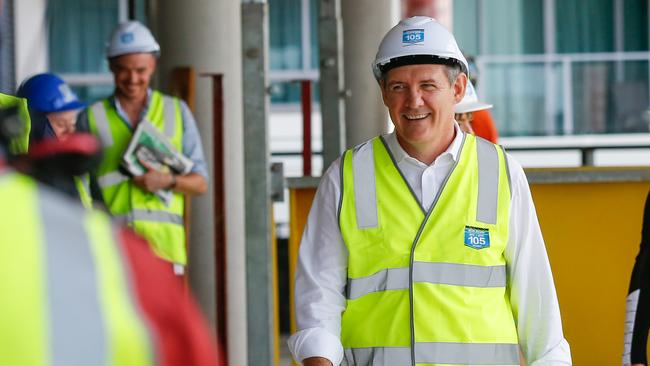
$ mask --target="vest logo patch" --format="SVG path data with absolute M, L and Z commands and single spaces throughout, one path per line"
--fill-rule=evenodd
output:
M 475 249 L 481 249 L 488 248 L 490 245 L 489 231 L 488 229 L 466 226 L 464 233 L 464 244 L 469 247 Z

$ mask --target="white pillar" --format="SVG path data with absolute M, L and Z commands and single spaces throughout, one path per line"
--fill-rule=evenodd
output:
M 16 87 L 26 78 L 38 73 L 45 72 L 48 68 L 47 22 L 45 17 L 47 5 L 47 0 L 14 0 L 14 34 L 15 69 Z
M 212 171 L 212 104 L 211 79 L 198 76 L 207 72 L 224 74 L 224 117 L 225 180 L 227 255 L 228 356 L 230 365 L 246 365 L 246 324 L 244 218 L 244 192 L 242 134 L 242 119 L 241 0 L 198 0 L 190 1 L 158 0 L 152 12 L 152 18 L 157 20 L 154 31 L 161 45 L 161 56 L 158 73 L 163 89 L 168 85 L 171 68 L 178 66 L 194 66 L 197 71 L 195 116 L 197 120 L 207 160 Z M 213 186 L 207 194 L 193 200 L 190 263 L 190 276 L 192 287 L 210 321 L 214 324 L 215 314 L 214 236 L 213 227 Z
M 356 0 L 354 1 L 342 1 L 342 8 L 344 47 L 345 86 L 350 92 L 346 105 L 346 143 L 349 148 L 386 131 L 388 124 L 388 113 L 381 99 L 380 90 L 371 70 L 371 64 L 375 57 L 379 43 L 387 31 L 398 22 L 400 10 L 399 0 Z

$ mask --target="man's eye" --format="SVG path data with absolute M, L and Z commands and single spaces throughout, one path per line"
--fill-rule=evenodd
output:
M 391 88 L 392 91 L 400 91 L 404 89 L 404 86 L 399 84 L 395 85 L 394 84 Z

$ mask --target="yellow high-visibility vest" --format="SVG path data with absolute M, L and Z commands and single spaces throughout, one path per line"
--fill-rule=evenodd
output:
M 89 174 L 84 174 L 80 176 L 76 176 L 72 179 L 74 179 L 75 186 L 79 195 L 80 200 L 83 206 L 87 208 L 92 208 L 93 204 L 93 200 L 91 195 L 89 178 Z
M 464 135 L 458 159 L 429 210 L 422 207 L 403 177 L 384 140 L 380 136 L 346 152 L 342 161 L 342 191 L 339 217 L 342 236 L 349 253 L 346 309 L 342 315 L 341 337 L 348 365 L 396 366 L 461 364 L 466 365 L 519 365 L 518 337 L 506 287 L 506 265 L 504 253 L 508 240 L 510 205 L 510 186 L 505 154 L 500 147 L 471 135 Z
M 171 201 L 167 207 L 157 196 L 138 188 L 129 177 L 119 171 L 123 155 L 133 135 L 131 130 L 120 117 L 108 99 L 92 104 L 88 111 L 89 125 L 92 133 L 99 137 L 102 142 L 104 150 L 103 160 L 97 172 L 97 181 L 102 191 L 104 201 L 111 214 L 124 220 L 150 242 L 155 253 L 164 259 L 175 263 L 186 264 L 187 260 L 183 215 L 184 211 L 184 196 L 175 192 Z M 161 131 L 178 151 L 182 151 L 183 127 L 179 99 L 154 91 L 151 96 L 149 108 L 145 118 Z
M 24 126 L 23 130 L 21 131 L 21 135 L 13 139 L 9 144 L 9 152 L 13 154 L 23 154 L 27 153 L 29 144 L 29 136 L 31 128 L 31 119 L 29 113 L 27 101 L 26 99 L 6 94 L 0 93 L 0 108 L 18 107 L 18 115 Z
M 137 310 L 137 301 L 128 282 L 125 253 L 116 241 L 118 231 L 107 215 L 75 205 L 67 198 L 25 176 L 4 172 L 0 176 L 0 246 L 7 261 L 0 267 L 0 289 L 3 299 L 0 303 L 0 363 L 4 365 L 39 366 L 64 365 L 154 365 L 153 343 L 149 329 Z

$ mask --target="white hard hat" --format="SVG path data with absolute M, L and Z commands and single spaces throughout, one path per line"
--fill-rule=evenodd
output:
M 479 101 L 474 87 L 472 83 L 468 80 L 466 88 L 465 94 L 462 100 L 454 106 L 454 112 L 455 114 L 475 112 L 481 110 L 490 109 L 494 105 L 485 103 Z
M 453 35 L 443 26 L 434 19 L 426 16 L 415 16 L 401 21 L 388 32 L 380 43 L 376 57 L 372 65 L 374 75 L 377 80 L 381 79 L 382 74 L 393 68 L 406 65 L 419 64 L 458 64 L 464 73 L 468 74 L 468 63 L 459 48 Z
M 149 29 L 138 21 L 128 21 L 120 24 L 115 28 L 111 34 L 109 41 L 106 47 L 106 53 L 108 58 L 135 53 L 154 53 L 157 57 L 160 52 L 160 47 L 151 33 Z

